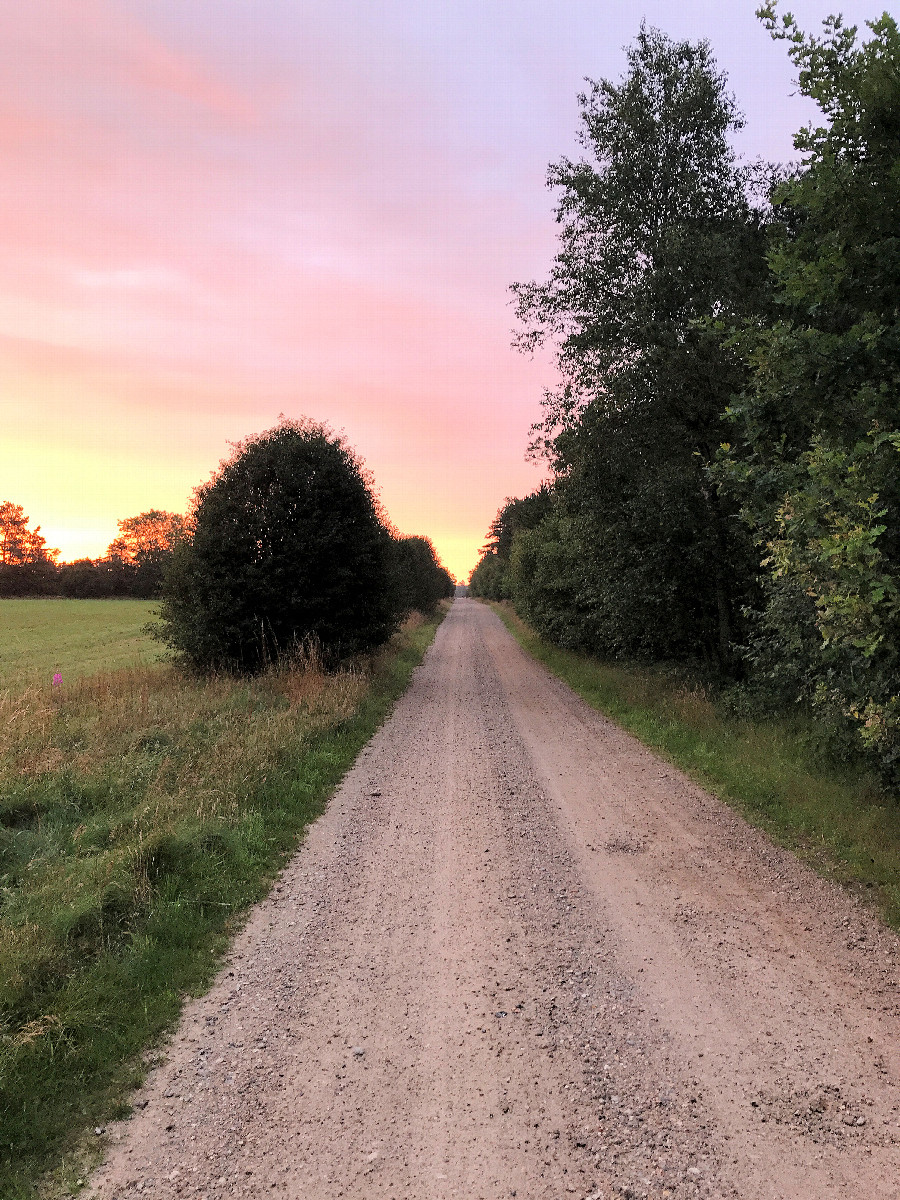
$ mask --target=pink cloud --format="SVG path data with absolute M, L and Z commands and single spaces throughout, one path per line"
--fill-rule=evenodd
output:
M 0 107 L 0 151 L 11 151 L 20 150 L 33 143 L 50 138 L 56 130 L 52 122 L 36 114 L 20 110 L 7 103 Z
M 73 523 L 96 525 L 109 493 L 93 481 L 104 455 L 160 482 L 159 505 L 177 507 L 223 455 L 227 440 L 272 425 L 280 412 L 311 415 L 344 427 L 378 477 L 389 512 L 401 529 L 479 542 L 502 495 L 534 484 L 536 471 L 522 462 L 523 431 L 535 414 L 539 385 L 527 364 L 509 353 L 505 288 L 525 250 L 549 239 L 528 206 L 489 178 L 496 167 L 486 151 L 455 140 L 443 102 L 429 94 L 426 62 L 404 79 L 399 48 L 386 58 L 330 43 L 326 20 L 305 27 L 301 58 L 292 66 L 273 43 L 272 59 L 231 71 L 227 54 L 200 53 L 191 38 L 176 40 L 123 6 L 94 0 L 34 0 L 27 5 L 0 2 L 9 37 L 0 49 L 0 87 L 1 154 L 6 182 L 0 204 L 0 399 L 8 413 L 9 445 L 30 446 L 31 461 L 66 461 L 65 484 L 45 511 L 38 500 L 49 493 L 38 468 L 29 506 L 46 527 L 63 528 L 67 502 Z
M 6 81 L 56 99 L 61 108 L 80 89 L 96 90 L 97 84 L 139 94 L 155 93 L 179 98 L 193 107 L 232 122 L 247 123 L 255 112 L 248 96 L 187 51 L 167 45 L 136 16 L 110 0 L 27 0 L 4 0 L 0 3 L 4 32 L 3 56 L 9 64 Z
M 184 53 L 176 53 L 153 37 L 133 20 L 123 24 L 121 41 L 129 47 L 130 60 L 121 66 L 121 82 L 161 93 L 175 95 L 195 106 L 239 125 L 247 125 L 254 119 L 255 111 L 249 97 L 213 76 L 197 62 Z

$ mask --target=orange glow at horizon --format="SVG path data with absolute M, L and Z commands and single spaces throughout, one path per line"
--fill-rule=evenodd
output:
M 33 527 L 39 526 L 48 546 L 60 550 L 60 561 L 102 557 L 118 531 L 117 521 L 153 508 L 186 513 L 194 486 L 210 477 L 211 464 L 189 458 L 167 462 L 162 471 L 156 463 L 147 464 L 139 455 L 82 448 L 73 453 L 72 448 L 20 445 L 15 448 L 11 467 L 4 472 L 3 487 L 24 507 Z M 460 581 L 467 581 L 486 532 L 461 502 L 462 517 L 469 516 L 469 528 L 459 521 L 443 525 L 437 512 L 429 525 L 415 526 L 422 515 L 422 503 L 404 486 L 399 489 L 392 506 L 386 502 L 383 488 L 377 488 L 392 525 L 402 534 L 418 534 L 430 537 L 444 566 Z M 222 457 L 229 451 L 223 442 Z
M 152 507 L 185 512 L 194 487 L 207 480 L 234 441 L 274 425 L 279 415 L 312 417 L 342 431 L 372 472 L 387 514 L 399 531 L 429 536 L 453 576 L 468 579 L 492 516 L 506 495 L 533 489 L 541 473 L 523 459 L 524 433 L 537 414 L 543 372 L 509 350 L 508 282 L 550 246 L 546 217 L 522 208 L 510 235 L 507 195 L 472 176 L 471 147 L 456 144 L 455 118 L 418 69 L 398 78 L 389 41 L 377 55 L 359 29 L 338 44 L 330 18 L 263 0 L 253 21 L 235 4 L 214 28 L 192 17 L 193 5 L 37 0 L 23 6 L 0 0 L 7 71 L 0 74 L 0 145 L 6 182 L 0 201 L 0 498 L 20 504 L 63 560 L 103 555 L 121 520 Z M 351 83 L 367 92 L 365 112 L 347 101 Z M 406 105 L 424 87 L 422 112 Z
M 209 412 L 200 401 L 190 407 L 190 417 L 153 424 L 154 417 L 135 406 L 123 413 L 119 403 L 100 404 L 92 391 L 93 420 L 84 420 L 89 397 L 81 395 L 74 380 L 67 376 L 68 388 L 56 389 L 50 376 L 17 379 L 16 387 L 49 413 L 60 438 L 50 439 L 30 429 L 30 407 L 9 414 L 4 422 L 2 496 L 23 505 L 33 527 L 39 525 L 49 547 L 60 549 L 60 561 L 101 557 L 118 532 L 117 521 L 152 508 L 186 513 L 195 487 L 209 478 L 235 441 L 276 424 L 281 408 L 261 422 L 255 410 L 227 413 Z M 380 476 L 373 471 L 376 491 L 390 521 L 399 532 L 430 537 L 443 564 L 458 580 L 467 580 L 486 534 L 477 485 L 491 464 L 470 455 L 462 467 L 410 456 L 401 436 L 369 426 L 355 443 L 345 423 L 347 438 L 370 468 L 373 456 L 382 460 Z M 317 414 L 288 409 L 286 416 L 297 417 Z M 429 506 L 436 495 L 442 503 Z M 218 442 L 210 455 L 210 440 Z

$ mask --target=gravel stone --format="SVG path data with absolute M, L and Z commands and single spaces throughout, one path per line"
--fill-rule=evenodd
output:
M 435 1200 L 645 1197 L 649 1200 L 897 1200 L 900 1171 L 899 943 L 859 901 L 824 881 L 585 704 L 522 651 L 487 606 L 460 598 L 391 718 L 365 750 L 267 899 L 255 909 L 208 996 L 189 1002 L 163 1062 L 150 1075 L 128 1120 L 107 1129 L 109 1158 L 88 1183 L 88 1195 L 109 1200 L 279 1196 L 289 1200 Z

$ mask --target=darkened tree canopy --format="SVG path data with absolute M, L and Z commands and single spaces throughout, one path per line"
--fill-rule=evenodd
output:
M 39 526 L 30 529 L 30 518 L 25 514 L 23 506 L 8 500 L 0 503 L 0 597 L 51 594 L 55 591 L 57 549 L 48 548 Z
M 197 491 L 191 538 L 177 547 L 166 583 L 162 612 L 165 638 L 198 668 L 254 671 L 313 640 L 329 662 L 370 649 L 388 639 L 397 614 L 388 587 L 389 538 L 361 463 L 342 438 L 312 422 L 283 421 L 276 428 L 240 443 L 212 480 Z
M 529 579 L 542 580 L 569 605 L 568 642 L 599 652 L 627 656 L 706 656 L 729 662 L 736 623 L 747 597 L 747 564 L 752 546 L 731 502 L 723 502 L 703 472 L 725 434 L 724 412 L 731 394 L 745 380 L 746 368 L 711 321 L 756 310 L 764 293 L 765 265 L 759 215 L 751 208 L 728 136 L 742 121 L 706 43 L 675 42 L 646 26 L 628 51 L 628 71 L 620 82 L 601 80 L 580 97 L 582 161 L 563 160 L 550 169 L 549 184 L 559 191 L 560 247 L 547 281 L 514 286 L 525 349 L 551 338 L 557 351 L 562 386 L 548 397 L 537 440 L 556 470 L 555 512 L 577 552 L 558 554 L 558 524 L 547 549 L 553 564 L 543 568 L 540 530 L 530 536 Z M 529 613 L 535 620 L 557 601 L 549 596 Z
M 561 380 L 533 434 L 554 472 L 549 504 L 535 525 L 516 519 L 537 497 L 508 502 L 492 526 L 490 543 L 471 583 L 479 594 L 510 598 L 538 630 L 559 643 L 610 657 L 700 660 L 740 686 L 741 704 L 804 706 L 816 716 L 833 750 L 868 753 L 892 782 L 900 780 L 900 45 L 897 22 L 887 14 L 868 23 L 868 40 L 833 16 L 819 36 L 807 34 L 772 2 L 758 12 L 774 37 L 787 42 L 802 93 L 817 102 L 822 118 L 794 139 L 802 160 L 786 169 L 747 170 L 737 163 L 728 137 L 741 120 L 706 43 L 677 42 L 645 27 L 628 51 L 628 69 L 621 82 L 597 81 L 581 99 L 583 160 L 552 166 L 549 181 L 558 190 L 559 248 L 547 281 L 515 286 L 524 349 L 550 339 L 557 351 Z
M 433 612 L 439 601 L 453 595 L 455 586 L 453 579 L 440 563 L 430 539 L 420 536 L 399 536 L 393 539 L 389 558 L 390 566 L 390 589 L 397 612 L 402 617 L 416 610 L 426 614 Z
M 21 566 L 52 562 L 58 557 L 59 551 L 47 547 L 45 538 L 40 534 L 40 525 L 33 529 L 29 528 L 31 519 L 25 514 L 23 506 L 8 500 L 0 503 L 0 566 Z

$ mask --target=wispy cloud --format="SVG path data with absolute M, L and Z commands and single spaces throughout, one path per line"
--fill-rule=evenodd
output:
M 136 266 L 102 270 L 90 270 L 78 269 L 74 272 L 75 282 L 80 286 L 91 289 L 130 290 L 171 292 L 183 288 L 187 282 L 180 273 L 170 268 L 153 266 Z

